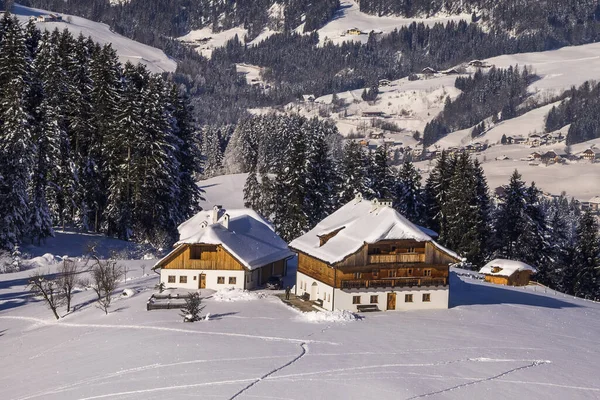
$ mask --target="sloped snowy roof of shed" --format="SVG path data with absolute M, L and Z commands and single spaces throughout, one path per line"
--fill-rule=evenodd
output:
M 286 243 L 276 234 L 268 223 L 255 212 L 249 209 L 235 209 L 229 210 L 219 209 L 218 211 L 210 210 L 200 212 L 179 226 L 180 241 L 175 245 L 196 244 L 207 244 L 220 245 L 246 267 L 250 269 L 255 269 L 265 265 L 288 257 L 293 256 Z M 224 227 L 226 215 L 229 216 L 228 228 Z M 218 219 L 214 222 L 213 217 L 215 211 Z
M 371 201 L 358 198 L 349 202 L 323 220 L 313 229 L 290 243 L 290 247 L 304 253 L 331 264 L 338 262 L 357 251 L 366 243 L 372 244 L 384 240 L 399 240 L 410 239 L 420 242 L 430 242 L 447 254 L 459 260 L 460 258 L 457 254 L 439 245 L 428 235 L 416 225 L 412 223 L 389 206 L 381 205 L 375 200 Z M 340 230 L 324 244 L 320 247 L 320 237 Z
M 591 203 L 600 204 L 600 196 L 596 196 L 592 197 L 589 201 L 589 203 Z
M 498 276 L 504 276 L 508 277 L 518 271 L 523 271 L 528 270 L 534 273 L 536 272 L 535 268 L 534 268 L 529 265 L 519 261 L 504 259 L 494 259 L 481 268 L 479 272 L 483 274 Z M 492 272 L 495 267 L 499 268 L 496 272 Z

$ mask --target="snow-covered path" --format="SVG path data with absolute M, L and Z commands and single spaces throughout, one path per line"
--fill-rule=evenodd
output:
M 132 277 L 127 286 L 138 291 L 133 297 L 117 299 L 108 317 L 92 305 L 92 292 L 77 293 L 75 303 L 85 305 L 56 323 L 41 302 L 27 301 L 4 309 L 8 303 L 0 303 L 0 399 L 174 399 L 191 398 L 242 399 L 368 399 L 461 399 L 465 398 L 590 399 L 600 398 L 600 385 L 595 377 L 599 366 L 600 305 L 558 294 L 498 287 L 454 275 L 452 282 L 451 309 L 435 311 L 371 313 L 356 321 L 311 323 L 272 296 L 245 301 L 219 302 L 209 296 L 205 301 L 207 311 L 215 317 L 208 321 L 184 325 L 177 310 L 145 311 L 145 302 L 156 280 L 153 276 L 143 277 L 131 262 Z M 0 301 L 23 295 L 23 273 L 0 275 Z

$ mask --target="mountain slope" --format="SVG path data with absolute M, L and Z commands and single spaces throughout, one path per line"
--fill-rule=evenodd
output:
M 149 70 L 153 72 L 174 72 L 178 64 L 166 55 L 163 51 L 134 41 L 113 32 L 108 25 L 91 21 L 80 17 L 69 15 L 63 15 L 64 22 L 52 22 L 38 23 L 37 27 L 41 29 L 51 30 L 58 29 L 60 30 L 67 29 L 76 37 L 81 33 L 86 37 L 91 36 L 94 41 L 100 44 L 106 44 L 110 43 L 117 52 L 122 63 L 129 61 L 135 64 L 142 62 L 147 65 Z M 28 18 L 51 13 L 48 11 L 27 7 L 16 4 L 12 11 L 22 23 L 26 23 L 30 19 Z

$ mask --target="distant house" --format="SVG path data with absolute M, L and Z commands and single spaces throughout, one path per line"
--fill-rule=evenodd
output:
M 543 154 L 542 154 L 540 158 L 542 162 L 547 163 L 553 163 L 560 162 L 561 158 L 556 152 L 551 150 Z
M 369 134 L 370 138 L 375 139 L 382 139 L 383 137 L 383 132 L 379 131 L 375 131 L 377 132 L 372 132 Z
M 489 68 L 490 66 L 487 62 L 480 60 L 473 60 L 469 62 L 468 65 L 477 68 Z
M 508 158 L 506 155 L 502 155 L 497 157 L 494 159 L 501 161 L 505 160 L 509 160 L 509 156 Z
M 423 74 L 426 75 L 433 75 L 437 73 L 438 73 L 438 71 L 430 67 L 425 67 L 422 71 Z
M 315 96 L 313 95 L 304 95 L 302 96 L 304 101 L 307 102 L 314 102 L 315 100 Z
M 272 227 L 255 212 L 248 209 L 226 210 L 216 205 L 212 210 L 202 211 L 179 226 L 180 241 L 175 244 L 175 249 L 154 265 L 153 270 L 160 269 L 160 280 L 166 287 L 190 289 L 215 289 L 228 288 L 253 289 L 265 283 L 272 275 L 286 275 L 287 259 L 293 256 L 286 243 L 274 232 Z
M 530 154 L 528 158 L 531 160 L 537 161 L 541 161 L 542 156 L 541 155 L 541 154 L 537 152 L 534 152 Z
M 364 111 L 360 114 L 364 117 L 381 117 L 385 116 L 385 113 L 382 111 Z
M 390 80 L 386 79 L 383 79 L 379 80 L 378 86 L 380 87 L 389 86 L 391 82 Z
M 600 196 L 595 196 L 589 200 L 588 205 L 590 210 L 594 212 L 600 212 Z
M 350 35 L 361 35 L 364 33 L 361 30 L 355 27 L 350 29 L 345 32 Z
M 459 71 L 457 69 L 453 68 L 443 71 L 441 71 L 442 74 L 449 75 L 454 75 L 459 74 Z
M 369 140 L 365 139 L 361 139 L 359 142 L 360 145 L 365 147 L 369 146 Z
M 529 136 L 526 143 L 533 147 L 537 147 L 541 145 L 542 140 L 540 136 L 541 135 L 533 134 Z
M 481 268 L 479 272 L 485 275 L 485 281 L 496 284 L 515 286 L 525 286 L 529 284 L 531 274 L 537 272 L 534 268 L 522 262 L 504 259 L 494 259 Z
M 45 22 L 62 22 L 62 16 L 57 14 L 48 14 L 46 15 L 40 15 L 36 17 L 36 22 L 44 23 Z
M 520 136 L 516 136 L 512 137 L 512 144 L 522 144 L 526 142 L 526 139 L 524 137 Z
M 593 161 L 600 160 L 600 149 L 592 148 L 590 148 L 581 153 L 581 158 L 582 158 L 589 161 Z
M 317 303 L 324 309 L 358 311 L 439 309 L 448 308 L 449 290 L 449 264 L 461 261 L 459 256 L 436 243 L 428 233 L 406 219 L 391 207 L 391 201 L 381 200 L 366 201 L 360 194 L 330 215 L 305 234 L 290 243 L 290 248 L 299 254 L 295 293 Z

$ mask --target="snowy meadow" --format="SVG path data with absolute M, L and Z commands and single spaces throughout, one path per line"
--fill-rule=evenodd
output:
M 0 378 L 0 397 L 4 399 L 180 399 L 184 398 L 247 399 L 368 399 L 461 399 L 465 398 L 590 399 L 600 398 L 596 372 L 600 366 L 597 336 L 600 329 L 600 305 L 539 288 L 508 288 L 489 285 L 456 269 L 452 275 L 450 309 L 435 311 L 366 313 L 357 317 L 338 313 L 302 313 L 285 305 L 272 291 L 251 293 L 200 291 L 210 320 L 184 324 L 178 309 L 146 311 L 146 304 L 159 278 L 148 269 L 151 261 L 121 261 L 128 269 L 127 282 L 121 281 L 108 316 L 95 307 L 95 293 L 83 289 L 74 295 L 74 311 L 56 321 L 43 302 L 30 297 L 24 288 L 31 271 L 0 275 L 0 366 L 4 372 Z

